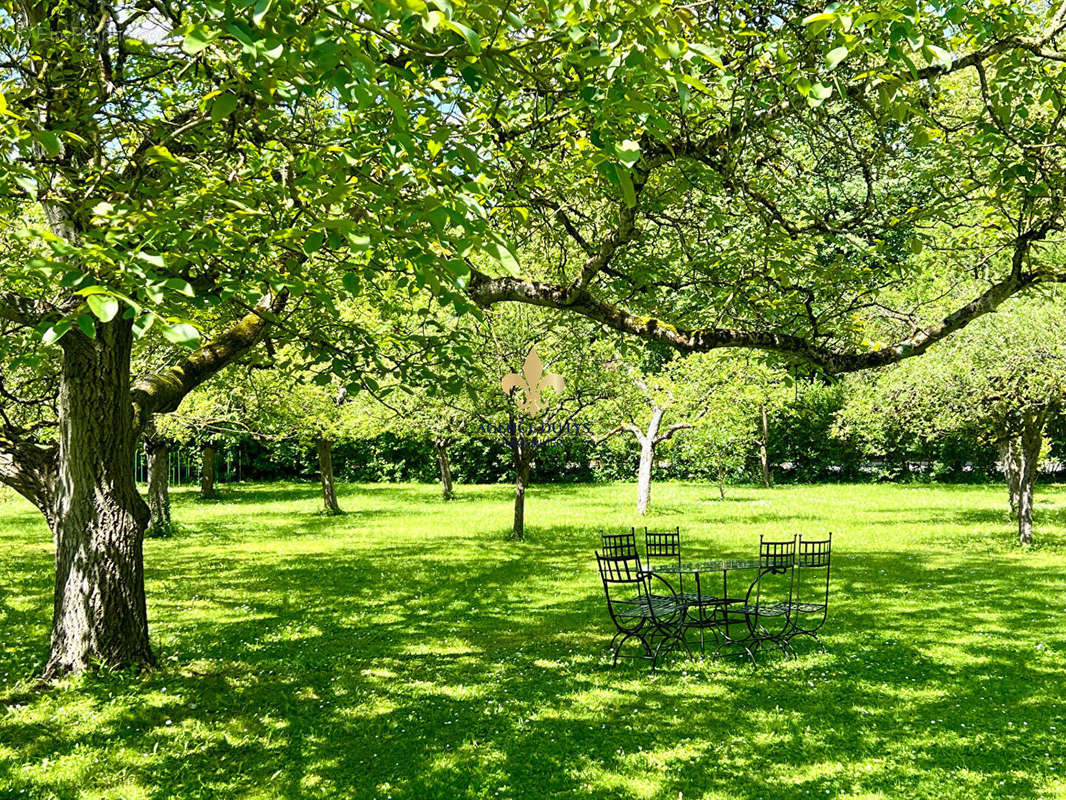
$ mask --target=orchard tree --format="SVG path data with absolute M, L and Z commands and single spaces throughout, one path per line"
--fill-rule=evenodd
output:
M 651 52 L 623 43 L 617 56 L 572 72 L 531 63 L 532 76 L 491 99 L 492 124 L 516 133 L 500 141 L 485 136 L 484 153 L 498 184 L 494 221 L 500 231 L 522 241 L 519 275 L 474 268 L 467 293 L 483 307 L 515 301 L 580 314 L 609 328 L 687 351 L 740 347 L 767 350 L 838 373 L 881 366 L 920 354 L 1021 291 L 1066 277 L 1054 240 L 1063 231 L 1066 172 L 1065 3 L 980 4 L 950 0 L 945 3 L 871 7 L 847 1 L 819 7 L 732 2 L 690 5 L 691 25 Z M 973 277 L 972 292 L 947 309 L 930 306 L 941 294 L 920 281 L 920 250 L 957 232 L 954 248 L 942 252 L 954 278 Z M 927 290 L 916 306 L 892 305 L 891 292 L 910 280 Z M 637 82 L 628 76 L 653 62 L 664 70 Z
M 472 436 L 504 442 L 510 452 L 515 486 L 512 539 L 524 538 L 526 493 L 530 485 L 530 471 L 539 453 L 565 438 L 592 436 L 587 412 L 610 391 L 601 377 L 609 356 L 609 343 L 602 340 L 593 329 L 575 319 L 560 319 L 539 310 L 512 307 L 493 311 L 462 329 L 462 337 L 471 346 L 470 364 L 478 366 L 476 370 L 467 369 L 457 376 L 463 388 L 445 401 L 466 421 Z
M 486 265 L 510 255 L 497 238 L 482 235 L 486 204 L 479 160 L 460 124 L 480 87 L 522 70 L 522 51 L 552 51 L 560 58 L 579 46 L 566 32 L 584 21 L 580 14 L 562 19 L 531 6 L 529 20 L 485 6 L 406 9 L 358 3 L 309 7 L 282 2 L 243 6 L 209 3 L 85 4 L 66 0 L 25 0 L 0 7 L 0 195 L 8 227 L 3 237 L 21 243 L 5 252 L 0 293 L 4 374 L 45 373 L 58 392 L 49 430 L 6 421 L 0 439 L 0 479 L 39 507 L 55 535 L 56 575 L 51 644 L 43 675 L 52 677 L 96 666 L 152 665 L 143 578 L 142 539 L 149 517 L 130 470 L 137 441 L 151 415 L 174 411 L 185 395 L 255 346 L 293 307 L 321 309 L 377 280 L 418 283 L 466 310 L 460 291 L 468 257 Z M 191 350 L 159 371 L 132 379 L 130 359 L 135 338 L 160 335 Z M 203 307 L 213 307 L 218 325 L 198 331 L 192 318 Z M 332 357 L 348 358 L 342 341 Z
M 333 465 L 332 447 L 338 440 L 350 437 L 356 428 L 356 420 L 361 411 L 356 403 L 350 402 L 347 390 L 326 373 L 280 373 L 276 370 L 259 370 L 249 375 L 254 385 L 250 414 L 258 431 L 272 440 L 293 439 L 303 446 L 315 448 L 319 470 L 323 511 L 329 516 L 343 513 L 337 498 Z
M 645 354 L 644 365 L 618 354 L 609 366 L 617 378 L 615 393 L 611 399 L 597 407 L 596 414 L 604 426 L 614 425 L 596 439 L 597 444 L 622 433 L 632 434 L 641 447 L 637 473 L 637 513 L 642 516 L 646 513 L 650 502 L 652 476 L 657 446 L 669 440 L 680 431 L 688 429 L 708 411 L 707 393 L 710 388 L 702 379 L 704 375 L 694 373 L 684 359 L 673 359 L 655 369 L 655 354 Z
M 1025 546 L 1033 542 L 1033 489 L 1037 476 L 1045 424 L 1066 398 L 1066 313 L 1058 292 L 1049 299 L 1016 300 L 933 349 L 926 357 L 877 374 L 871 381 L 857 382 L 840 417 L 839 428 L 864 440 L 870 452 L 878 453 L 900 424 L 929 439 L 949 433 L 967 433 L 999 447 L 1013 515 L 1017 517 L 1019 542 Z
M 405 384 L 401 387 L 396 387 L 380 400 L 374 414 L 380 421 L 376 427 L 377 432 L 386 430 L 418 439 L 428 438 L 432 444 L 436 460 L 443 501 L 449 501 L 455 498 L 455 480 L 451 464 L 450 450 L 457 442 L 467 439 L 472 434 L 469 414 L 459 409 L 452 398 L 442 392 L 440 387 L 431 386 L 415 387 Z

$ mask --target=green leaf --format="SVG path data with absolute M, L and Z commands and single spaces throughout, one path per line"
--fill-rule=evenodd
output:
M 117 298 L 104 294 L 92 294 L 87 297 L 86 301 L 92 313 L 101 321 L 106 323 L 111 321 L 117 314 L 120 308 L 120 304 Z
M 32 198 L 36 199 L 37 191 L 37 184 L 32 178 L 22 175 L 15 175 L 14 178 L 15 183 L 27 193 Z
M 615 143 L 614 148 L 615 152 L 621 162 L 629 169 L 641 159 L 641 149 L 638 142 L 631 140 L 625 140 L 620 143 Z
M 832 87 L 824 85 L 820 83 L 815 83 L 811 89 L 811 95 L 820 100 L 828 99 L 832 94 Z
M 712 48 L 699 42 L 689 44 L 689 48 L 701 56 L 715 66 L 719 68 L 723 68 L 723 63 L 721 59 L 722 52 L 720 48 Z
M 635 208 L 637 201 L 636 192 L 628 169 L 620 168 L 616 172 L 624 201 L 629 208 Z
M 322 232 L 315 231 L 306 237 L 303 244 L 303 250 L 307 255 L 311 255 L 321 249 L 324 239 Z
M 476 31 L 465 25 L 451 20 L 443 20 L 442 24 L 447 28 L 463 36 L 470 46 L 471 50 L 474 54 L 480 53 L 481 47 L 481 43 L 480 38 Z
M 944 49 L 935 45 L 928 45 L 928 49 L 933 57 L 933 63 L 946 67 L 950 66 L 953 60 L 951 53 Z
M 78 327 L 84 335 L 90 338 L 95 338 L 96 330 L 92 315 L 86 314 L 82 314 L 77 317 L 76 323 Z
M 236 108 L 237 104 L 237 97 L 231 93 L 227 92 L 223 92 L 215 97 L 212 102 L 210 113 L 211 121 L 218 122 L 229 117 Z
M 43 130 L 38 133 L 37 139 L 49 157 L 57 157 L 61 151 L 61 144 L 57 135 L 51 131 Z
M 158 145 L 147 148 L 144 152 L 147 163 L 152 164 L 162 163 L 177 164 L 177 160 L 169 150 L 164 146 Z
M 182 43 L 182 48 L 188 55 L 196 55 L 207 47 L 217 36 L 217 32 L 213 32 L 203 25 L 196 25 L 186 33 L 185 37 Z
M 133 332 L 135 337 L 139 339 L 144 336 L 151 327 L 155 320 L 155 315 L 151 313 L 145 313 L 138 316 L 133 323 Z
M 520 269 L 518 261 L 511 249 L 503 243 L 497 242 L 489 242 L 486 247 L 487 252 L 507 271 L 513 275 L 517 275 Z
M 830 51 L 827 55 L 826 60 L 827 66 L 830 70 L 834 68 L 845 58 L 846 58 L 849 52 L 847 46 L 839 46 Z
M 805 26 L 809 26 L 817 22 L 830 22 L 835 18 L 835 14 L 832 12 L 823 12 L 811 15 L 803 19 L 802 24 Z
M 262 22 L 266 15 L 270 10 L 273 4 L 273 0 L 259 0 L 255 5 L 253 15 L 253 21 L 256 26 L 261 26 Z
M 172 278 L 165 281 L 165 287 L 168 289 L 177 291 L 189 297 L 195 297 L 195 292 L 191 284 L 184 280 L 179 278 Z
M 353 294 L 357 294 L 360 292 L 361 282 L 358 274 L 354 272 L 345 272 L 342 276 L 342 284 L 347 291 Z
M 46 329 L 43 334 L 42 339 L 45 344 L 52 344 L 60 340 L 67 332 L 71 328 L 71 324 L 70 320 L 64 319 Z
M 169 324 L 163 331 L 163 335 L 166 340 L 174 344 L 187 347 L 194 347 L 200 342 L 200 332 L 193 326 L 186 323 Z
M 151 265 L 161 269 L 165 268 L 165 263 L 164 258 L 160 255 L 141 251 L 137 253 L 137 258 Z

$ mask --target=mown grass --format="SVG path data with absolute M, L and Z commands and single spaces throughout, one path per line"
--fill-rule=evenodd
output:
M 603 652 L 611 634 L 592 557 L 599 529 L 633 525 L 631 486 L 534 487 L 529 497 L 527 541 L 507 542 L 511 496 L 508 487 L 463 487 L 457 502 L 441 504 L 433 486 L 342 486 L 343 518 L 319 515 L 313 486 L 278 485 L 228 488 L 222 502 L 200 503 L 188 492 L 175 496 L 180 535 L 146 543 L 149 614 L 161 668 L 149 674 L 84 677 L 41 688 L 28 679 L 46 654 L 51 595 L 51 546 L 44 524 L 22 501 L 0 504 L 0 796 L 43 798 L 708 798 L 1066 798 L 1066 487 L 1042 487 L 1036 551 L 1016 550 L 999 487 L 859 486 L 740 488 L 719 502 L 713 486 L 657 485 L 652 523 L 680 524 L 691 557 L 750 554 L 762 534 L 835 532 L 833 595 L 825 655 L 806 650 L 797 661 L 763 659 L 759 667 L 673 659 L 654 675 L 640 662 L 608 667 Z

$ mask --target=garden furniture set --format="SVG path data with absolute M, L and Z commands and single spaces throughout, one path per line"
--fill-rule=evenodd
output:
M 669 531 L 644 530 L 644 558 L 638 552 L 636 531 L 620 534 L 601 534 L 601 549 L 596 555 L 608 611 L 617 631 L 611 641 L 612 666 L 621 658 L 623 645 L 633 639 L 640 646 L 633 656 L 650 660 L 654 668 L 667 653 L 679 648 L 694 656 L 688 638 L 697 635 L 700 653 L 706 653 L 708 638 L 713 644 L 712 656 L 740 655 L 755 663 L 756 652 L 771 645 L 787 656 L 795 656 L 792 640 L 806 636 L 822 647 L 818 633 L 827 619 L 832 535 L 814 541 L 797 535 L 788 540 L 760 540 L 758 558 L 705 561 L 683 561 L 679 528 Z

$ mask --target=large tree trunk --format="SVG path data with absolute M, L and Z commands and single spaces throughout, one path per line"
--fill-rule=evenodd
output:
M 216 457 L 217 449 L 214 443 L 203 443 L 201 447 L 201 462 L 200 479 L 201 497 L 207 499 L 216 497 Z
M 325 512 L 330 515 L 337 515 L 343 513 L 339 505 L 336 494 L 332 461 L 332 441 L 320 437 L 317 441 L 317 449 L 319 462 L 323 502 Z
M 770 469 L 768 451 L 769 439 L 768 418 L 766 405 L 763 403 L 760 407 L 761 424 L 760 429 L 760 462 L 764 487 L 769 488 L 772 480 Z
M 443 438 L 434 438 L 434 445 L 439 467 L 443 498 L 446 502 L 454 498 L 453 485 L 453 481 L 447 449 L 448 447 L 448 440 Z
M 1020 466 L 1018 476 L 1018 510 L 1019 542 L 1023 545 L 1030 545 L 1033 541 L 1032 517 L 1033 513 L 1033 489 L 1037 475 L 1038 463 L 1042 442 L 1043 414 L 1029 412 L 1024 416 L 1022 431 L 1019 444 L 1020 456 Z
M 56 576 L 50 656 L 43 670 L 46 678 L 79 672 L 99 664 L 111 667 L 152 665 L 154 659 L 149 644 L 144 587 L 142 540 L 150 515 L 136 489 L 132 466 L 137 443 L 129 392 L 131 336 L 131 322 L 120 317 L 109 323 L 99 323 L 94 340 L 73 329 L 61 340 L 62 358 L 59 394 L 59 477 L 53 505 L 52 524 L 56 550 Z
M 655 406 L 653 410 L 648 427 L 643 435 L 636 434 L 641 446 L 641 453 L 638 468 L 638 481 L 637 512 L 639 516 L 644 516 L 650 503 L 651 479 L 654 462 L 655 447 L 658 441 L 660 427 L 665 411 Z
M 147 494 L 150 519 L 148 535 L 153 536 L 168 535 L 171 527 L 171 518 L 169 494 L 169 448 L 166 442 L 146 440 L 146 446 L 148 465 L 148 479 Z

